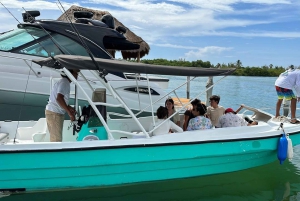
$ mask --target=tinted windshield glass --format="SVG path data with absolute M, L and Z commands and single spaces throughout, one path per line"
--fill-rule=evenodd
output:
M 31 28 L 27 28 L 27 31 L 23 29 L 19 29 L 0 35 L 0 50 L 5 51 L 9 51 L 20 46 L 30 42 L 43 36 L 48 35 L 45 31 L 39 29 Z
M 76 42 L 64 36 L 58 34 L 54 34 L 50 37 L 46 38 L 38 43 L 39 42 L 32 44 L 34 45 L 27 46 L 19 50 L 18 49 L 18 53 L 30 54 L 32 55 L 49 57 L 47 56 L 54 56 L 60 54 L 66 54 L 75 55 L 88 56 L 88 54 L 84 48 Z
M 88 54 L 84 48 L 76 42 L 69 38 L 59 34 L 55 33 L 49 33 L 51 32 L 46 33 L 44 30 L 31 27 L 27 27 L 27 31 L 24 29 L 19 29 L 0 35 L 0 50 L 5 51 L 9 51 L 18 53 L 27 54 L 46 57 L 50 56 L 54 56 L 60 54 L 68 54 L 75 55 L 88 56 Z M 35 38 L 39 41 L 34 41 Z

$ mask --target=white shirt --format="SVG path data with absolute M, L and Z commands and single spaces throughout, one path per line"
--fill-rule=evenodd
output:
M 178 126 L 174 123 L 172 121 L 168 120 L 164 123 L 161 126 L 160 124 L 164 121 L 166 120 L 164 119 L 158 119 L 155 123 L 156 126 L 160 125 L 157 129 L 153 131 L 153 135 L 155 136 L 159 135 L 168 134 L 170 129 L 174 130 L 178 132 L 183 132 L 183 129 L 182 128 Z M 153 128 L 153 123 L 151 123 L 150 126 L 149 131 L 153 129 L 154 127 Z
M 56 100 L 58 93 L 64 95 L 64 99 L 67 105 L 68 105 L 70 93 L 70 83 L 68 79 L 66 78 L 62 78 L 57 82 L 55 83 L 52 89 L 48 103 L 46 106 L 46 110 L 61 114 L 65 114 L 66 111 L 62 108 L 60 106 L 57 102 Z
M 227 113 L 223 115 L 219 118 L 219 121 L 216 127 L 222 128 L 227 127 L 234 127 L 247 126 L 247 122 L 243 119 L 237 115 L 230 112 L 228 113 Z
M 287 89 L 291 89 L 291 91 L 294 87 L 298 98 L 299 96 L 300 98 L 300 70 L 296 70 L 290 69 L 286 71 L 282 73 L 281 73 L 275 82 L 275 86 L 276 86 Z

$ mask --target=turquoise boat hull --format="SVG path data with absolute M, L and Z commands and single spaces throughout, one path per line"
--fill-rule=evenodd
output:
M 191 142 L 173 143 L 145 144 L 118 145 L 104 146 L 94 146 L 77 148 L 51 149 L 37 150 L 28 150 L 0 151 L 0 191 L 37 191 L 78 188 L 102 187 L 171 179 L 192 177 L 238 171 L 270 163 L 277 160 L 277 145 L 280 135 L 275 136 L 250 139 Z M 289 134 L 294 145 L 300 144 L 300 132 Z

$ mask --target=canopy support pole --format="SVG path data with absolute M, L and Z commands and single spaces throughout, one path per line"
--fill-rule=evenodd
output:
M 186 87 L 187 93 L 187 99 L 191 98 L 190 97 L 190 76 L 187 76 L 187 89 Z
M 210 76 L 207 81 L 206 87 L 207 91 L 206 92 L 206 105 L 209 105 L 210 97 L 212 96 L 213 86 L 214 85 L 213 82 L 213 77 Z

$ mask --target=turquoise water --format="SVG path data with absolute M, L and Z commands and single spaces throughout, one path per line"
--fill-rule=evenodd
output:
M 139 184 L 107 188 L 86 189 L 82 190 L 64 191 L 37 193 L 16 194 L 1 198 L 0 201 L 33 201 L 37 200 L 46 201 L 125 201 L 146 201 L 150 200 L 177 201 L 197 200 L 218 201 L 263 201 L 267 200 L 278 201 L 291 201 L 300 200 L 300 146 L 294 148 L 294 157 L 292 161 L 285 161 L 282 166 L 277 161 L 273 163 L 259 167 L 237 172 L 201 177 Z M 240 103 L 259 108 L 266 108 L 267 111 L 274 114 L 275 110 L 276 99 L 277 99 L 274 87 L 275 78 L 257 77 L 237 77 L 229 76 L 216 86 L 213 93 L 221 96 L 221 100 L 220 104 L 226 107 L 238 108 Z M 191 94 L 194 95 L 206 85 L 207 78 L 199 78 L 191 85 Z M 185 78 L 175 77 L 170 77 L 170 87 L 177 85 L 184 82 Z M 181 97 L 185 97 L 185 87 L 177 93 Z M 199 97 L 205 101 L 205 95 Z M 214 82 L 216 83 L 219 77 L 215 77 Z

